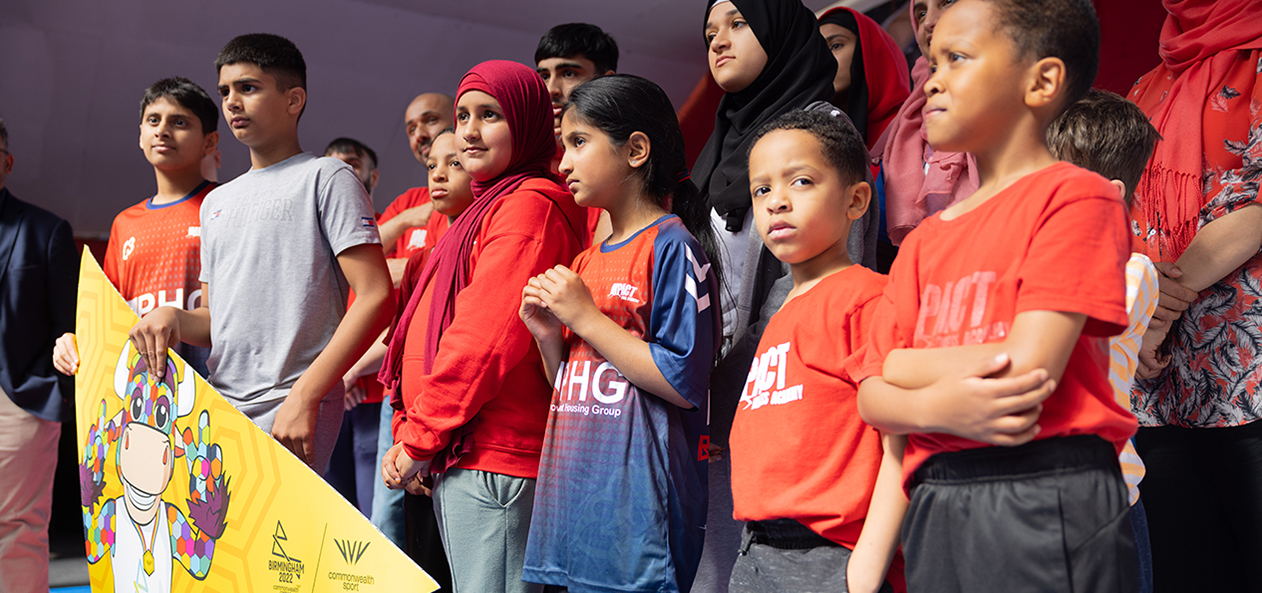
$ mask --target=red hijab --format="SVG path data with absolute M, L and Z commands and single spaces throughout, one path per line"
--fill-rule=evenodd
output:
M 876 142 L 896 116 L 909 95 L 909 74 L 903 52 L 894 39 L 873 19 L 848 7 L 837 7 L 826 12 L 818 19 L 820 24 L 836 24 L 854 32 L 858 36 L 859 46 L 856 50 L 857 63 L 852 63 L 848 105 L 842 106 L 865 138 L 869 149 L 873 148 Z
M 925 218 L 975 193 L 980 183 L 975 158 L 969 153 L 935 151 L 928 145 L 922 110 L 928 100 L 923 88 L 931 75 L 926 57 L 917 58 L 913 68 L 911 93 L 873 150 L 875 154 L 881 154 L 884 177 L 887 234 L 895 246 Z M 914 15 L 909 10 L 914 31 L 919 28 Z
M 1262 3 L 1257 0 L 1163 0 L 1168 13 L 1160 38 L 1162 64 L 1141 78 L 1129 96 L 1149 117 L 1162 136 L 1136 190 L 1136 202 L 1149 224 L 1158 230 L 1160 254 L 1151 254 L 1156 260 L 1175 261 L 1195 237 L 1200 211 L 1206 199 L 1202 177 L 1207 147 L 1203 143 L 1205 138 L 1225 138 L 1228 131 L 1214 129 L 1223 119 L 1213 112 L 1211 102 L 1238 62 L 1238 50 L 1262 49 Z
M 472 270 L 470 262 L 474 242 L 486 214 L 498 199 L 517 190 L 527 180 L 538 178 L 551 179 L 550 164 L 555 152 L 552 111 L 548 92 L 542 80 L 534 70 L 516 62 L 493 60 L 478 64 L 461 79 L 456 100 L 468 91 L 482 91 L 494 97 L 501 107 L 510 130 L 512 157 L 506 170 L 494 179 L 472 182 L 474 201 L 452 224 L 434 248 L 415 288 L 393 331 L 379 380 L 388 387 L 397 388 L 401 377 L 403 347 L 408 328 L 426 288 L 433 284 L 433 293 L 424 347 L 424 372 L 431 373 L 442 333 L 451 323 L 454 316 L 456 296 L 468 285 Z

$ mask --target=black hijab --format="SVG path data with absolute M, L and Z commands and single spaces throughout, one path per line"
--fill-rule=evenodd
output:
M 750 206 L 747 154 L 754 134 L 767 122 L 788 111 L 803 108 L 816 101 L 828 101 L 834 98 L 832 83 L 837 72 L 837 64 L 819 30 L 814 14 L 798 0 L 730 0 L 748 23 L 768 57 L 767 65 L 749 87 L 737 93 L 725 93 L 719 104 L 714 131 L 698 158 L 691 177 L 709 204 L 725 219 L 728 232 L 738 231 Z M 705 20 L 714 0 L 706 0 Z

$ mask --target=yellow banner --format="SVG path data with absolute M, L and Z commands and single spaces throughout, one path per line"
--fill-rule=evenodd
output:
M 238 591 L 284 593 L 313 592 L 435 591 L 437 584 L 321 478 L 239 412 L 172 352 L 165 379 L 155 382 L 127 338 L 137 319 L 85 248 L 80 273 L 76 330 L 81 364 L 75 380 L 82 506 L 92 592 Z

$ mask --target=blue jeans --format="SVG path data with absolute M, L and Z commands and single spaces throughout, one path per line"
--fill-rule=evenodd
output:
M 405 528 L 403 502 L 404 490 L 389 490 L 379 475 L 385 453 L 393 446 L 392 421 L 394 410 L 387 401 L 382 403 L 381 409 L 375 470 L 376 478 L 373 483 L 371 521 L 378 530 L 401 549 L 405 549 Z

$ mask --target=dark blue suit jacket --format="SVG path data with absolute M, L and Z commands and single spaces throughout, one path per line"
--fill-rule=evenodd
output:
M 0 189 L 0 387 L 17 405 L 36 416 L 50 421 L 67 421 L 73 417 L 73 378 L 59 374 L 52 365 L 52 352 L 56 338 L 66 332 L 74 332 L 77 291 L 77 253 L 70 225 L 64 220 L 43 209 L 18 200 L 6 189 Z

